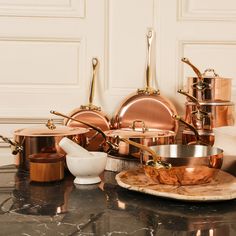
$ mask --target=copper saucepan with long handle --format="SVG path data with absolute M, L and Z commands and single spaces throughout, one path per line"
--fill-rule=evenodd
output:
M 159 90 L 154 89 L 150 85 L 153 75 L 151 67 L 151 51 L 153 43 L 154 37 L 154 30 L 149 29 L 147 33 L 147 53 L 146 78 L 146 87 L 142 89 L 138 89 L 135 93 L 130 94 L 120 105 L 116 111 L 113 117 L 112 124 L 114 129 L 127 128 L 136 119 L 144 121 L 147 127 L 155 128 L 161 130 L 168 130 L 172 131 L 177 132 L 178 128 L 178 122 L 172 119 L 172 115 L 176 113 L 176 109 L 170 100 L 163 96 L 161 96 Z
M 196 98 L 200 101 L 231 101 L 231 94 L 232 80 L 231 78 L 227 78 L 221 77 L 213 70 L 215 69 L 206 69 L 202 74 L 197 67 L 192 64 L 188 58 L 182 58 L 182 62 L 186 63 L 187 64 L 192 68 L 196 75 L 196 77 L 188 77 L 188 81 L 187 86 L 189 94 Z
M 188 93 L 181 89 L 180 88 L 177 92 L 187 97 L 188 101 L 189 99 L 191 103 L 195 104 L 195 109 L 193 110 L 189 113 L 188 105 L 189 101 L 185 104 L 186 108 L 185 120 L 186 122 L 191 124 L 198 130 L 210 130 L 212 129 L 212 125 L 213 117 L 211 117 L 211 114 L 206 112 L 202 110 L 200 102 L 194 97 Z
M 96 106 L 93 104 L 95 89 L 95 82 L 96 82 L 99 65 L 99 62 L 97 58 L 92 58 L 92 78 L 90 88 L 89 103 L 86 105 L 82 105 L 78 108 L 74 109 L 68 116 L 76 119 L 80 119 L 88 123 L 100 128 L 103 132 L 104 131 L 110 130 L 110 120 L 106 114 L 102 111 L 100 107 Z M 100 150 L 100 145 L 103 141 L 102 137 L 93 129 L 86 134 L 86 137 L 88 140 L 86 147 L 89 151 L 96 151 Z M 84 127 L 85 125 L 66 118 L 64 121 L 64 125 L 71 127 Z

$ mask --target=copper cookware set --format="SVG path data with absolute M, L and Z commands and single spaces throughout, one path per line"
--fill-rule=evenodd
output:
M 212 138 L 212 128 L 224 125 L 231 125 L 234 123 L 233 114 L 234 105 L 230 100 L 231 80 L 222 78 L 215 74 L 211 77 L 201 74 L 197 68 L 190 63 L 186 58 L 182 60 L 191 66 L 198 76 L 188 78 L 188 93 L 181 90 L 179 92 L 187 97 L 186 108 L 186 115 L 184 120 L 176 116 L 177 112 L 174 105 L 166 98 L 160 95 L 160 91 L 153 88 L 149 85 L 152 79 L 151 62 L 151 51 L 154 34 L 154 30 L 148 30 L 147 37 L 146 87 L 128 96 L 120 105 L 110 120 L 101 109 L 93 104 L 94 92 L 94 88 L 99 62 L 97 58 L 92 58 L 92 76 L 89 100 L 89 104 L 76 109 L 67 115 L 55 111 L 51 111 L 52 114 L 60 116 L 64 118 L 64 126 L 60 127 L 56 127 L 51 120 L 42 128 L 34 127 L 15 131 L 13 141 L 1 136 L 4 141 L 9 143 L 13 148 L 13 152 L 16 156 L 16 164 L 21 170 L 31 171 L 32 181 L 43 182 L 48 182 L 63 179 L 62 167 L 64 164 L 65 153 L 58 146 L 59 141 L 64 137 L 68 137 L 80 145 L 91 151 L 105 151 L 117 158 L 139 158 L 143 155 L 143 150 L 147 150 L 154 156 L 158 156 L 158 160 L 161 166 L 167 166 L 170 164 L 161 161 L 158 154 L 147 147 L 156 147 L 162 145 L 170 146 L 176 143 L 176 135 L 179 125 L 179 121 L 185 124 L 187 127 L 183 132 L 183 143 L 188 144 L 208 145 L 213 143 Z M 50 175 L 54 167 L 57 171 L 53 171 L 55 175 Z M 45 173 L 41 175 L 34 172 L 41 172 Z M 201 138 L 206 136 L 207 138 L 203 140 Z
M 187 92 L 182 90 L 178 90 L 179 93 L 186 96 L 185 109 L 185 121 L 190 124 L 194 126 L 197 130 L 202 140 L 210 145 L 214 145 L 214 137 L 213 128 L 217 127 L 234 125 L 234 104 L 231 100 L 231 84 L 232 82 L 230 78 L 224 78 L 215 73 L 214 69 L 207 69 L 202 73 L 186 58 L 182 58 L 182 62 L 186 63 L 192 68 L 196 75 L 195 77 L 188 77 L 187 84 Z M 184 128 L 182 136 L 182 141 L 184 145 L 195 140 L 194 133 L 188 128 Z

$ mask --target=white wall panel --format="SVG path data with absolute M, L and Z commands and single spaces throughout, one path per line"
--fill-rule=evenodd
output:
M 123 90 L 127 92 L 138 87 L 142 87 L 144 83 L 144 76 L 146 60 L 146 47 L 147 49 L 146 36 L 147 28 L 153 26 L 153 0 L 129 0 L 131 1 L 122 0 L 118 1 L 112 0 L 109 3 L 109 32 L 109 80 L 107 85 L 109 90 L 115 93 Z
M 235 1 L 233 0 L 224 0 L 226 1 L 218 0 L 179 0 L 178 2 L 179 6 L 178 7 L 179 15 L 178 15 L 180 20 L 199 20 L 197 21 L 205 20 L 212 20 L 231 21 L 231 20 L 235 21 L 236 19 L 236 8 Z
M 0 0 L 0 15 L 3 16 L 18 16 L 49 17 L 76 17 L 81 18 L 85 17 L 85 0 Z
M 79 84 L 79 51 L 80 41 L 65 41 L 57 39 L 35 39 L 31 38 L 17 39 L 10 39 L 8 40 L 0 38 L 0 62 L 1 66 L 0 75 L 0 86 L 8 85 L 14 87 L 20 85 L 28 85 L 32 86 L 43 85 L 47 86 L 58 85 L 69 85 L 78 86 Z M 14 70 L 12 68 L 14 64 Z

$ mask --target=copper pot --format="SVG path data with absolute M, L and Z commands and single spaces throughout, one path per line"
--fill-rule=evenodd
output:
M 182 58 L 182 61 L 191 66 L 197 76 L 193 77 L 188 77 L 187 87 L 189 94 L 193 96 L 199 100 L 200 101 L 230 101 L 231 99 L 231 94 L 232 80 L 231 78 L 227 78 L 221 77 L 216 73 L 215 73 L 214 69 L 207 69 L 202 73 L 186 58 Z
M 122 138 L 124 138 L 139 144 L 141 144 L 145 146 L 149 146 L 165 144 L 171 144 L 175 143 L 175 139 L 176 133 L 173 131 L 167 130 L 163 130 L 151 128 L 146 128 L 144 123 L 142 120 L 141 123 L 143 124 L 141 128 L 140 127 L 136 127 L 137 122 L 141 122 L 139 121 L 133 121 L 131 128 L 123 128 L 114 130 L 106 131 L 105 133 L 108 140 L 110 142 L 118 146 L 117 150 L 113 150 L 114 154 L 114 155 L 125 156 L 129 156 L 140 157 L 140 148 L 134 146 L 126 142 L 121 141 Z
M 8 139 L 0 136 L 4 141 L 10 143 L 13 149 L 12 154 L 16 155 L 15 162 L 16 166 L 21 169 L 25 170 L 29 170 L 29 156 L 33 154 L 42 153 L 55 153 L 64 154 L 63 150 L 59 146 L 58 144 L 63 137 L 68 137 L 82 146 L 85 146 L 86 141 L 85 132 L 86 134 L 90 129 L 82 128 L 78 128 L 63 126 L 59 126 L 61 125 L 55 126 L 50 119 L 46 125 L 47 126 L 40 126 L 32 127 L 16 130 L 14 133 L 14 142 Z
M 185 105 L 186 110 L 185 119 L 186 122 L 194 125 L 196 129 L 201 130 L 206 129 L 210 130 L 213 128 L 223 126 L 229 126 L 234 125 L 234 103 L 230 102 L 199 102 L 200 106 L 200 110 L 197 104 L 192 102 L 186 102 Z M 206 114 L 200 117 L 199 116 L 199 111 L 204 114 Z

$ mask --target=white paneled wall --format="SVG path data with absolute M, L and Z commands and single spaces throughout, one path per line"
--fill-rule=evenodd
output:
M 184 98 L 176 93 L 177 89 L 185 85 L 187 76 L 192 76 L 193 72 L 179 60 L 184 56 L 189 57 L 194 64 L 202 70 L 212 66 L 222 77 L 233 77 L 233 101 L 236 102 L 236 71 L 234 66 L 236 55 L 236 2 L 232 0 L 140 0 L 51 0 L 44 1 L 36 0 L 0 0 L 0 124 L 0 134 L 11 137 L 14 129 L 45 122 L 46 118 L 53 118 L 48 112 L 52 109 L 67 113 L 82 104 L 86 104 L 88 100 L 89 85 L 91 77 L 91 58 L 97 56 L 100 62 L 98 81 L 96 85 L 94 104 L 101 106 L 103 110 L 111 116 L 124 97 L 145 85 L 146 41 L 146 32 L 148 27 L 153 27 L 156 32 L 156 43 L 154 48 L 156 57 L 156 80 L 152 82 L 154 87 L 158 87 L 163 95 L 171 99 L 178 109 L 179 113 L 183 113 Z M 10 152 L 6 144 L 0 143 L 1 164 L 13 161 L 7 157 Z

